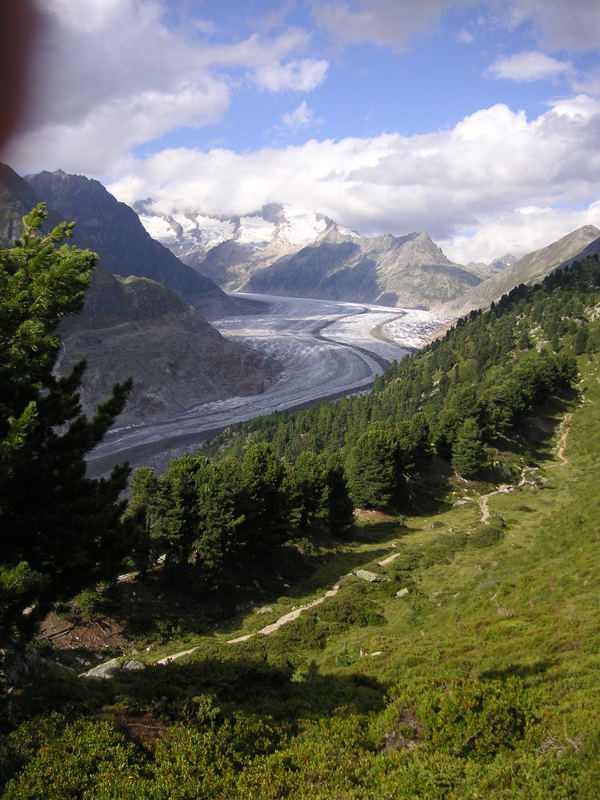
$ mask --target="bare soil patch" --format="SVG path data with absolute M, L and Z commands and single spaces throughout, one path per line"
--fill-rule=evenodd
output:
M 114 618 L 106 617 L 86 623 L 72 623 L 58 616 L 55 612 L 51 612 L 42 623 L 40 631 L 40 638 L 45 639 L 55 650 L 71 650 L 83 648 L 90 651 L 99 652 L 125 647 L 127 643 L 123 635 L 123 625 Z
M 168 728 L 164 721 L 150 716 L 146 714 L 133 714 L 124 712 L 115 715 L 115 727 L 129 739 L 144 745 L 152 742 L 167 732 Z
M 364 521 L 383 520 L 391 518 L 383 512 L 371 509 L 365 509 L 355 508 L 354 511 L 354 516 L 357 520 Z

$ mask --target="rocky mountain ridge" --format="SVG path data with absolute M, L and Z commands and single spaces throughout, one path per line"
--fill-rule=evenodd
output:
M 270 265 L 283 256 L 295 252 L 301 247 L 315 240 L 333 221 L 321 214 L 295 207 L 276 204 L 267 205 L 255 213 L 243 216 L 215 217 L 196 212 L 174 214 L 161 214 L 153 211 L 151 204 L 142 202 L 135 205 L 142 223 L 151 235 L 171 250 L 176 256 L 202 274 L 210 278 L 227 291 L 235 291 L 243 288 L 251 274 Z
M 600 251 L 600 230 L 592 225 L 586 225 L 570 233 L 545 247 L 528 254 L 486 279 L 461 297 L 447 303 L 443 307 L 445 312 L 453 316 L 459 316 L 467 313 L 473 309 L 485 308 L 497 301 L 514 287 L 522 283 L 532 285 L 539 282 L 552 271 L 565 265 L 578 257 L 583 257 Z
M 268 267 L 252 275 L 245 286 L 249 291 L 276 294 L 302 295 L 330 299 L 340 299 L 394 306 L 429 308 L 434 304 L 463 294 L 465 290 L 481 281 L 480 277 L 449 260 L 426 232 L 412 233 L 398 237 L 390 234 L 374 237 L 362 237 L 333 223 L 313 243 L 293 254 L 283 257 Z
M 59 374 L 66 374 L 84 356 L 87 364 L 82 385 L 81 400 L 83 411 L 89 416 L 100 401 L 108 396 L 114 383 L 133 376 L 133 392 L 117 424 L 137 424 L 174 415 L 201 403 L 233 396 L 259 394 L 270 385 L 272 375 L 269 366 L 257 352 L 226 339 L 176 293 L 149 279 L 132 276 L 124 278 L 96 268 L 82 314 L 67 319 L 62 327 L 63 354 L 58 367 Z
M 149 202 L 140 206 L 142 224 L 187 263 L 225 289 L 379 303 L 392 306 L 427 307 L 456 297 L 482 280 L 480 275 L 449 260 L 425 232 L 396 236 L 389 234 L 371 237 L 362 236 L 338 224 L 323 214 L 292 207 L 273 204 L 245 217 L 217 218 L 194 212 L 174 217 L 157 215 Z

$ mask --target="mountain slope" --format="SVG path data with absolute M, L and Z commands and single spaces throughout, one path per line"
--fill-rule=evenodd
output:
M 27 675 L 27 687 L 5 694 L 5 724 L 0 732 L 7 797 L 40 797 L 47 785 L 66 787 L 61 796 L 79 796 L 84 774 L 88 796 L 100 796 L 108 784 L 113 796 L 152 797 L 165 785 L 165 796 L 324 798 L 591 798 L 599 796 L 600 690 L 598 679 L 600 573 L 597 569 L 599 542 L 600 364 L 599 275 L 597 265 L 587 264 L 587 282 L 560 272 L 541 290 L 519 289 L 493 314 L 475 315 L 404 364 L 405 370 L 421 367 L 437 380 L 410 384 L 392 369 L 376 394 L 403 393 L 416 405 L 450 391 L 448 356 L 455 354 L 452 380 L 465 384 L 454 414 L 478 413 L 466 407 L 479 383 L 468 367 L 474 353 L 497 360 L 491 342 L 504 346 L 496 368 L 572 357 L 581 326 L 589 326 L 592 347 L 578 357 L 578 391 L 557 397 L 543 390 L 517 428 L 490 442 L 488 468 L 471 481 L 460 480 L 438 457 L 425 464 L 402 499 L 402 515 L 358 511 L 356 527 L 345 539 L 291 529 L 290 540 L 252 556 L 246 542 L 233 554 L 216 589 L 198 592 L 191 566 L 170 581 L 157 570 L 124 576 L 113 592 L 96 596 L 100 616 L 85 626 L 82 618 L 91 601 L 81 597 L 68 619 L 50 618 L 45 629 L 46 647 L 79 672 L 82 640 L 99 650 L 120 641 L 124 658 L 101 665 L 109 681 L 89 680 L 84 693 L 81 679 L 70 673 Z M 560 345 L 561 353 L 524 351 L 506 331 L 514 326 L 538 333 L 540 313 L 548 324 L 556 314 L 572 331 Z M 514 380 L 510 393 L 490 384 L 489 407 L 502 415 L 503 398 L 531 381 Z M 312 410 L 327 428 L 344 402 Z M 155 493 L 147 491 L 149 530 L 156 520 Z M 233 462 L 227 460 L 223 472 L 239 492 Z M 376 403 L 382 414 L 376 428 L 389 424 L 387 403 Z M 309 428 L 294 426 L 305 450 Z M 368 402 L 368 394 L 350 401 L 354 406 Z M 244 436 L 244 445 L 263 440 Z M 181 480 L 181 462 L 172 477 Z M 112 597 L 113 617 L 105 610 Z M 192 468 L 206 469 L 200 458 Z
M 7 165 L 0 163 L 0 244 L 7 246 L 12 245 L 15 239 L 21 235 L 23 230 L 22 219 L 40 200 L 31 186 Z M 54 212 L 50 209 L 44 228 L 52 227 L 59 223 L 62 219 Z
M 258 394 L 269 384 L 271 373 L 263 358 L 254 351 L 227 340 L 175 293 L 150 279 L 136 277 L 120 278 L 97 268 L 82 313 L 66 321 L 61 328 L 64 351 L 57 371 L 63 375 L 84 356 L 87 363 L 83 381 L 81 398 L 83 410 L 89 415 L 108 394 L 113 384 L 132 376 L 135 383 L 125 410 L 119 418 L 119 424 L 134 424 L 174 415 L 200 403 L 235 395 Z
M 202 276 L 180 261 L 165 247 L 150 237 L 133 209 L 118 201 L 97 181 L 80 176 L 66 174 L 60 170 L 54 173 L 44 172 L 26 177 L 36 194 L 64 218 L 76 222 L 74 243 L 98 252 L 101 266 L 109 272 L 124 276 L 135 275 L 156 280 L 176 292 L 187 302 L 209 319 L 230 314 L 252 313 L 256 308 L 244 300 L 229 297 L 209 279 Z
M 463 296 L 445 306 L 445 311 L 454 316 L 459 316 L 473 309 L 484 308 L 497 301 L 514 287 L 522 283 L 531 285 L 541 280 L 554 269 L 571 261 L 585 250 L 588 245 L 600 236 L 600 231 L 591 224 L 578 229 L 545 247 L 523 257 L 496 274 L 491 276 Z
M 177 294 L 156 281 L 141 277 L 120 278 L 97 266 L 93 274 L 81 314 L 63 320 L 60 330 L 64 346 L 58 370 L 61 374 L 84 357 L 89 362 L 82 383 L 82 406 L 88 414 L 108 396 L 114 382 L 132 376 L 134 383 L 133 391 L 125 410 L 119 419 L 120 424 L 141 422 L 174 414 L 199 403 L 230 396 L 260 393 L 269 382 L 272 372 L 264 359 L 254 351 L 225 339 L 192 307 Z M 32 186 L 6 165 L 0 165 L 0 245 L 9 246 L 22 232 L 22 216 L 40 201 Z M 64 217 L 51 210 L 45 227 L 56 224 Z M 111 258 L 102 260 L 113 264 L 119 252 L 112 242 Z
M 579 253 L 575 256 L 568 259 L 559 266 L 563 268 L 573 263 L 574 260 L 583 260 L 588 257 L 600 254 L 600 236 L 591 242 Z
M 250 291 L 378 303 L 386 305 L 410 307 L 426 307 L 462 295 L 464 291 L 480 282 L 479 277 L 450 261 L 425 232 L 398 237 L 387 235 L 371 238 L 365 238 L 342 230 L 332 223 L 315 243 L 279 260 L 251 277 L 245 287 Z

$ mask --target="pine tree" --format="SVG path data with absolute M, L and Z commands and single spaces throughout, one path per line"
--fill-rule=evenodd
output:
M 359 437 L 349 456 L 347 466 L 348 483 L 352 499 L 358 506 L 366 508 L 384 508 L 397 498 L 399 478 L 398 459 L 399 453 L 397 437 L 394 432 L 378 425 L 369 426 Z
M 481 434 L 477 421 L 473 418 L 467 418 L 461 426 L 458 431 L 456 439 L 452 448 L 452 463 L 457 472 L 462 476 L 468 477 L 473 475 L 479 470 L 483 463 L 484 452 L 481 440 Z
M 325 466 L 323 457 L 311 450 L 306 450 L 299 457 L 294 465 L 292 472 L 292 485 L 296 498 L 296 502 L 300 515 L 299 526 L 304 529 L 308 528 L 309 520 L 313 520 L 318 516 L 324 516 L 324 495 L 326 484 Z
M 290 492 L 288 476 L 284 464 L 276 458 L 271 447 L 261 442 L 248 447 L 244 457 L 241 473 L 243 488 L 242 501 L 237 513 L 245 518 L 239 529 L 240 536 L 244 537 L 251 549 L 262 550 L 283 542 L 287 534 L 290 515 Z
M 65 378 L 58 378 L 52 373 L 61 345 L 55 330 L 63 317 L 80 310 L 96 257 L 92 252 L 61 244 L 71 233 L 74 223 L 62 223 L 45 236 L 38 231 L 47 215 L 42 203 L 24 218 L 24 232 L 13 248 L 0 251 L 0 635 L 30 633 L 54 600 L 71 596 L 83 588 L 114 575 L 131 543 L 129 533 L 120 520 L 124 505 L 117 500 L 124 489 L 129 471 L 127 465 L 116 467 L 107 480 L 88 480 L 84 456 L 99 443 L 126 402 L 131 382 L 115 386 L 114 392 L 90 420 L 81 414 L 78 391 L 86 362 L 80 362 Z
M 350 497 L 342 460 L 339 455 L 335 454 L 327 461 L 326 483 L 327 517 L 330 533 L 337 536 L 342 536 L 346 535 L 354 522 L 353 510 L 354 505 Z

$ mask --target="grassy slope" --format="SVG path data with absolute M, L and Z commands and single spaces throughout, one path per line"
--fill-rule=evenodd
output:
M 165 745 L 146 741 L 144 751 L 133 749 L 111 729 L 64 729 L 63 717 L 20 780 L 8 785 L 7 797 L 83 797 L 81 789 L 39 790 L 55 781 L 57 773 L 84 772 L 94 782 L 91 796 L 125 797 L 294 797 L 303 798 L 490 797 L 593 797 L 599 794 L 598 753 L 600 741 L 599 602 L 600 497 L 597 473 L 600 444 L 600 359 L 581 357 L 582 398 L 568 409 L 570 424 L 563 461 L 555 455 L 558 436 L 538 443 L 537 485 L 488 498 L 492 526 L 481 527 L 478 495 L 489 490 L 487 484 L 457 484 L 443 513 L 361 523 L 355 542 L 320 547 L 297 573 L 295 584 L 281 597 L 276 568 L 258 576 L 264 594 L 254 607 L 202 637 L 192 632 L 144 655 L 147 661 L 194 645 L 199 650 L 171 665 L 91 686 L 66 681 L 30 689 L 10 700 L 8 717 L 15 721 L 43 705 L 73 716 L 113 720 L 142 713 L 150 726 L 177 723 Z M 351 578 L 335 596 L 270 637 L 258 636 L 241 645 L 226 644 L 227 639 L 257 630 L 292 608 L 318 597 L 344 573 L 358 566 L 368 566 L 392 580 L 370 586 Z M 101 748 L 107 763 L 87 762 L 103 734 L 109 738 Z M 401 555 L 384 569 L 376 562 L 396 552 Z M 282 561 L 281 575 L 291 576 L 293 561 Z M 256 607 L 268 603 L 272 613 L 256 615 Z M 452 504 L 461 494 L 472 499 L 457 508 Z M 408 587 L 408 596 L 396 598 L 397 590 Z M 21 752 L 14 765 L 31 757 Z

